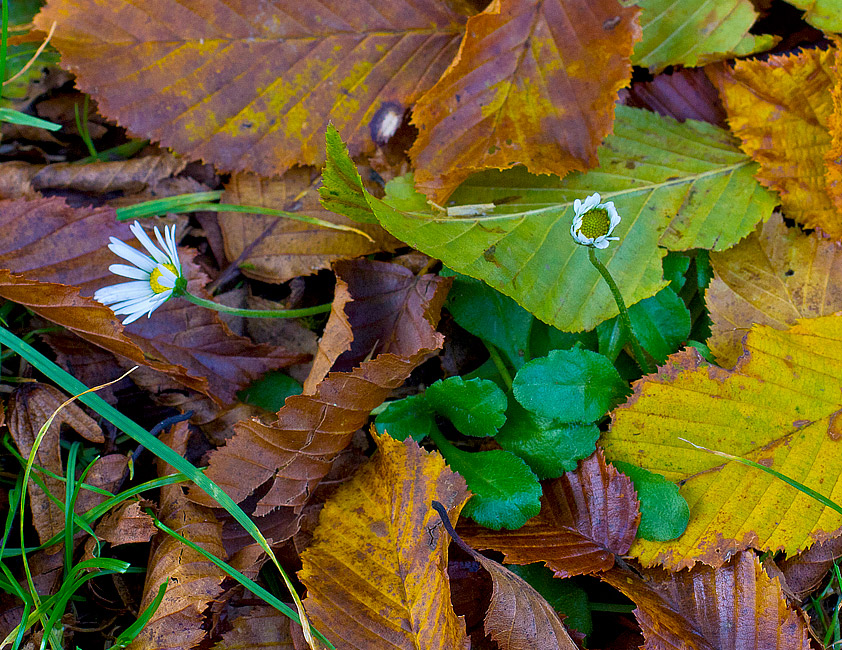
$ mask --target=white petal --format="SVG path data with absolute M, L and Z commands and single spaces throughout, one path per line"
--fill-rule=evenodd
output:
M 144 296 L 126 300 L 110 305 L 113 311 L 118 314 L 126 314 L 138 310 L 145 311 L 149 303 L 155 294 Z
M 161 277 L 165 278 L 174 282 L 178 276 L 165 266 L 161 264 L 158 268 L 161 274 Z
M 162 274 L 158 279 L 158 284 L 167 289 L 173 289 L 175 285 L 175 276 L 171 273 L 169 274 L 174 276 L 172 278 L 166 277 Z
M 96 291 L 94 295 L 94 299 L 105 304 L 133 299 L 153 293 L 148 282 L 142 281 L 136 281 L 104 287 Z
M 576 217 L 580 217 L 582 213 L 581 207 L 583 202 L 579 199 L 575 199 L 574 202 L 574 212 L 576 216 Z
M 600 196 L 598 193 L 594 193 L 585 199 L 583 207 L 583 212 L 589 211 L 596 207 L 600 202 Z
M 156 264 L 154 260 L 134 248 L 123 242 L 112 237 L 111 242 L 108 247 L 113 253 L 126 260 L 138 267 L 150 273 L 155 268 Z
M 122 264 L 114 264 L 109 266 L 109 271 L 114 274 L 133 279 L 149 281 L 150 273 L 136 267 Z
M 141 310 L 131 314 L 125 319 L 122 322 L 124 326 L 130 324 L 138 319 L 144 315 L 145 311 Z
M 161 264 L 167 263 L 169 261 L 167 257 L 152 241 L 145 232 L 140 224 L 136 220 L 131 227 L 131 230 L 135 236 L 157 262 Z
M 182 269 L 178 253 L 178 249 L 175 237 L 175 226 L 173 225 L 172 227 L 165 229 L 165 234 L 169 247 L 170 256 L 174 266 L 178 269 L 179 276 L 181 275 Z
M 599 249 L 604 249 L 608 247 L 609 246 L 609 242 L 603 238 L 602 237 L 598 238 L 597 239 L 597 240 L 593 242 L 593 246 Z

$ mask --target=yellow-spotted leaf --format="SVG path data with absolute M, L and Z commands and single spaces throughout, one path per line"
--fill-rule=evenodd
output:
M 315 3 L 292 0 L 181 0 L 49 0 L 34 22 L 46 33 L 55 20 L 56 28 L 51 43 L 61 54 L 61 64 L 76 74 L 78 87 L 96 99 L 100 112 L 139 135 L 155 140 L 190 158 L 203 159 L 229 171 L 253 171 L 265 177 L 279 174 L 296 164 L 320 164 L 324 159 L 322 136 L 329 119 L 346 134 L 354 154 L 375 149 L 372 134 L 378 110 L 400 115 L 439 78 L 455 55 L 464 31 L 465 17 L 440 0 L 331 0 Z
M 840 78 L 832 66 L 836 53 L 835 48 L 804 50 L 798 54 L 771 56 L 764 60 L 738 61 L 735 66 L 711 70 L 710 75 L 719 88 L 732 130 L 741 140 L 743 150 L 761 165 L 756 177 L 765 186 L 779 192 L 784 215 L 810 228 L 818 227 L 834 238 L 842 238 L 842 214 L 835 207 L 827 191 L 825 171 L 825 156 L 831 145 L 829 122 L 833 107 L 831 91 Z
M 463 479 L 449 469 L 440 454 L 425 452 L 410 438 L 401 443 L 386 434 L 375 437 L 380 451 L 326 502 L 311 544 L 301 557 L 303 567 L 299 575 L 307 590 L 306 609 L 315 624 L 338 648 L 355 649 L 385 648 L 398 649 L 458 650 L 468 647 L 464 621 L 455 615 L 450 600 L 450 586 L 447 567 L 449 537 L 430 503 L 435 500 L 443 503 L 451 520 L 456 520 L 469 495 Z
M 631 399 L 612 413 L 612 425 L 603 440 L 608 460 L 623 460 L 681 483 L 680 490 L 690 507 L 690 522 L 683 536 L 671 542 L 636 541 L 629 552 L 647 566 L 660 563 L 673 570 L 688 567 L 699 561 L 718 567 L 738 550 L 785 551 L 789 556 L 833 535 L 842 527 L 842 515 L 773 475 L 691 446 L 696 445 L 755 461 L 802 484 L 837 503 L 842 503 L 842 324 L 842 315 L 801 320 L 785 332 L 766 326 L 755 326 L 748 334 L 745 353 L 733 371 L 706 364 L 693 349 L 674 354 L 658 372 L 637 382 Z
M 807 236 L 799 228 L 787 228 L 780 214 L 774 214 L 769 221 L 734 247 L 725 251 L 712 253 L 710 257 L 715 274 L 707 290 L 705 298 L 712 321 L 712 333 L 707 342 L 720 366 L 732 367 L 743 350 L 742 341 L 752 324 L 763 324 L 784 330 L 798 319 L 829 315 L 842 309 L 842 249 L 836 244 L 813 233 Z

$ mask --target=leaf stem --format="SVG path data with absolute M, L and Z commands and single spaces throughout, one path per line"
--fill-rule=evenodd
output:
M 628 311 L 619 289 L 605 265 L 600 262 L 596 256 L 594 247 L 588 247 L 588 254 L 591 264 L 595 267 L 607 284 L 619 309 L 619 315 L 622 326 L 626 329 L 632 345 L 636 361 L 645 374 L 650 374 L 654 371 L 649 364 L 632 327 Z
M 486 342 L 485 345 L 489 353 L 490 357 L 502 379 L 510 392 L 512 388 L 513 382 L 511 374 L 501 356 L 495 346 Z
M 204 299 L 185 291 L 180 295 L 189 301 L 199 306 L 219 312 L 243 317 L 258 318 L 295 318 L 309 316 L 322 313 L 326 313 L 331 310 L 332 304 L 328 303 L 306 308 L 294 309 L 266 310 L 236 308 L 223 305 L 210 300 Z

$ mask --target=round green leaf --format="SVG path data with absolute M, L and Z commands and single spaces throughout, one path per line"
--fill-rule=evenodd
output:
M 482 437 L 495 435 L 506 419 L 505 413 L 508 403 L 505 393 L 492 381 L 481 379 L 464 380 L 460 377 L 453 377 L 438 381 L 429 387 L 426 392 L 426 400 L 436 412 L 448 418 L 463 435 Z
M 546 357 L 536 359 L 524 365 L 518 372 L 513 383 L 513 395 L 526 409 L 542 417 L 567 422 L 593 422 L 599 419 L 628 394 L 628 387 L 610 361 L 601 355 L 590 351 L 575 348 L 568 350 L 554 350 Z
M 415 395 L 389 403 L 384 410 L 376 416 L 375 425 L 379 434 L 388 433 L 391 437 L 402 441 L 409 437 L 419 442 L 429 435 L 431 430 L 436 428 L 434 413 L 428 404 L 424 395 Z
M 614 466 L 629 477 L 633 482 L 640 504 L 641 518 L 637 533 L 638 538 L 654 541 L 667 541 L 681 537 L 689 522 L 689 506 L 686 500 L 680 495 L 678 487 L 660 475 L 622 461 L 610 461 Z

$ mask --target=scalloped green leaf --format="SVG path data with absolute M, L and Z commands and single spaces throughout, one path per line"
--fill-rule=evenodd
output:
M 484 281 L 544 321 L 564 331 L 588 330 L 619 312 L 608 287 L 587 260 L 587 251 L 572 240 L 569 231 L 573 216 L 573 201 L 595 192 L 614 202 L 623 219 L 614 233 L 622 239 L 597 254 L 611 272 L 629 306 L 654 294 L 665 286 L 661 260 L 666 251 L 696 248 L 726 249 L 751 232 L 757 223 L 768 218 L 778 200 L 753 178 L 757 168 L 728 132 L 706 123 L 689 121 L 683 123 L 640 109 L 618 106 L 614 132 L 599 149 L 600 167 L 585 173 L 573 173 L 563 179 L 550 176 L 532 176 L 519 167 L 505 172 L 484 172 L 469 179 L 451 198 L 458 204 L 498 204 L 494 210 L 465 217 L 448 216 L 447 211 L 402 210 L 386 202 L 382 201 L 368 194 L 359 184 L 354 190 L 365 199 L 382 226 L 395 236 L 459 272 Z M 402 196 L 401 205 L 421 205 Z M 329 156 L 348 155 L 343 152 L 329 151 Z
M 459 431 L 465 435 L 479 437 L 494 436 L 506 420 L 505 412 L 508 404 L 505 393 L 492 381 L 484 379 L 471 379 L 466 381 L 460 377 L 451 377 L 436 382 L 427 389 L 425 395 L 427 402 L 436 412 L 448 418 Z

